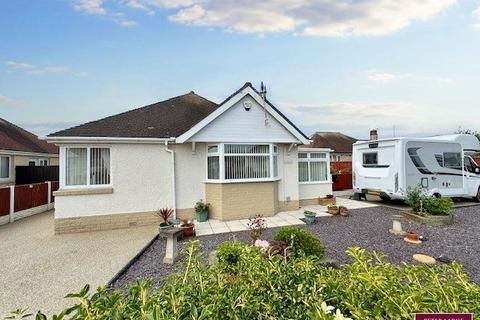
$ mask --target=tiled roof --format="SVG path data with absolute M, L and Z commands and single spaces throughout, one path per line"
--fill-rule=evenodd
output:
M 39 140 L 37 136 L 1 118 L 0 119 L 0 150 L 6 150 L 28 152 L 37 153 L 58 154 L 58 147 L 57 147 L 42 140 Z
M 311 136 L 312 142 L 305 147 L 320 148 L 329 148 L 333 150 L 338 153 L 351 153 L 353 144 L 359 140 L 343 134 L 339 132 L 317 132 Z
M 146 138 L 165 138 L 176 137 L 188 130 L 218 108 L 217 104 L 191 92 L 190 93 L 115 115 L 50 134 L 49 137 L 56 136 L 60 137 L 64 136 L 93 137 L 123 137 Z

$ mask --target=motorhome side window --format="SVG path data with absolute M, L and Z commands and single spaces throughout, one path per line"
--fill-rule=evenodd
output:
M 461 153 L 445 152 L 443 155 L 444 167 L 447 168 L 457 169 L 461 170 L 462 168 Z
M 378 155 L 375 151 L 375 153 L 363 153 L 363 165 L 366 166 L 374 166 L 378 165 Z

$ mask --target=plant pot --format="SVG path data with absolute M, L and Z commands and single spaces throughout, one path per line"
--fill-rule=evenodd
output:
M 183 237 L 190 237 L 194 235 L 194 224 L 192 223 L 188 223 L 190 224 L 184 224 L 179 227 L 183 230 L 182 231 Z
M 410 240 L 415 241 L 419 240 L 419 238 L 418 234 L 417 234 L 413 232 L 407 232 L 406 234 L 406 238 Z
M 340 208 L 339 206 L 339 214 L 342 216 L 347 216 L 349 215 L 348 210 L 346 207 L 341 206 Z
M 315 223 L 316 218 L 316 214 L 312 212 L 306 211 L 304 212 L 305 222 L 308 225 Z
M 169 223 L 162 222 L 161 224 L 160 222 L 159 229 L 159 230 L 163 230 L 173 227 L 173 224 Z
M 338 215 L 339 213 L 339 208 L 336 206 L 328 206 L 327 208 L 327 212 L 330 214 L 334 215 Z
M 319 197 L 318 200 L 319 205 L 325 206 L 334 205 L 336 204 L 336 198 L 334 197 Z
M 197 211 L 196 214 L 196 218 L 197 222 L 204 222 L 208 220 L 208 211 Z

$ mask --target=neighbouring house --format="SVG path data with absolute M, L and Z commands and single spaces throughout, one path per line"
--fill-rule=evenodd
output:
M 248 82 L 219 105 L 193 92 L 51 134 L 46 139 L 60 147 L 60 188 L 55 194 L 55 232 L 59 233 L 118 228 L 157 223 L 159 218 L 153 213 L 161 207 L 173 207 L 177 218 L 192 219 L 195 215 L 194 204 L 201 199 L 211 204 L 210 218 L 222 220 L 244 219 L 257 214 L 272 216 L 281 211 L 296 210 L 300 206 L 318 202 L 317 197 L 332 193 L 329 159 L 329 150 L 324 148 L 302 148 L 310 141 L 291 121 L 266 99 L 266 92 L 260 93 Z
M 306 147 L 321 148 L 327 148 L 333 150 L 330 154 L 330 160 L 333 162 L 352 161 L 352 145 L 359 140 L 339 132 L 317 132 L 311 136 L 311 143 Z
M 15 184 L 15 167 L 20 166 L 58 165 L 58 147 L 50 144 L 43 140 L 41 140 L 35 135 L 1 118 L 0 119 L 0 186 L 3 186 Z

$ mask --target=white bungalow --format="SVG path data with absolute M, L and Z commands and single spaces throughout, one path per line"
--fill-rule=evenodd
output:
M 56 192 L 55 229 L 57 233 L 117 228 L 157 223 L 158 217 L 153 213 L 161 207 L 172 207 L 177 218 L 193 218 L 195 202 L 201 199 L 211 204 L 210 218 L 225 220 L 248 218 L 255 214 L 272 216 L 281 211 L 296 210 L 299 206 L 317 203 L 317 197 L 332 193 L 328 149 L 301 148 L 310 141 L 295 125 L 250 84 L 246 84 L 219 105 L 192 92 L 167 100 L 51 134 L 46 140 L 60 146 L 60 189 Z

